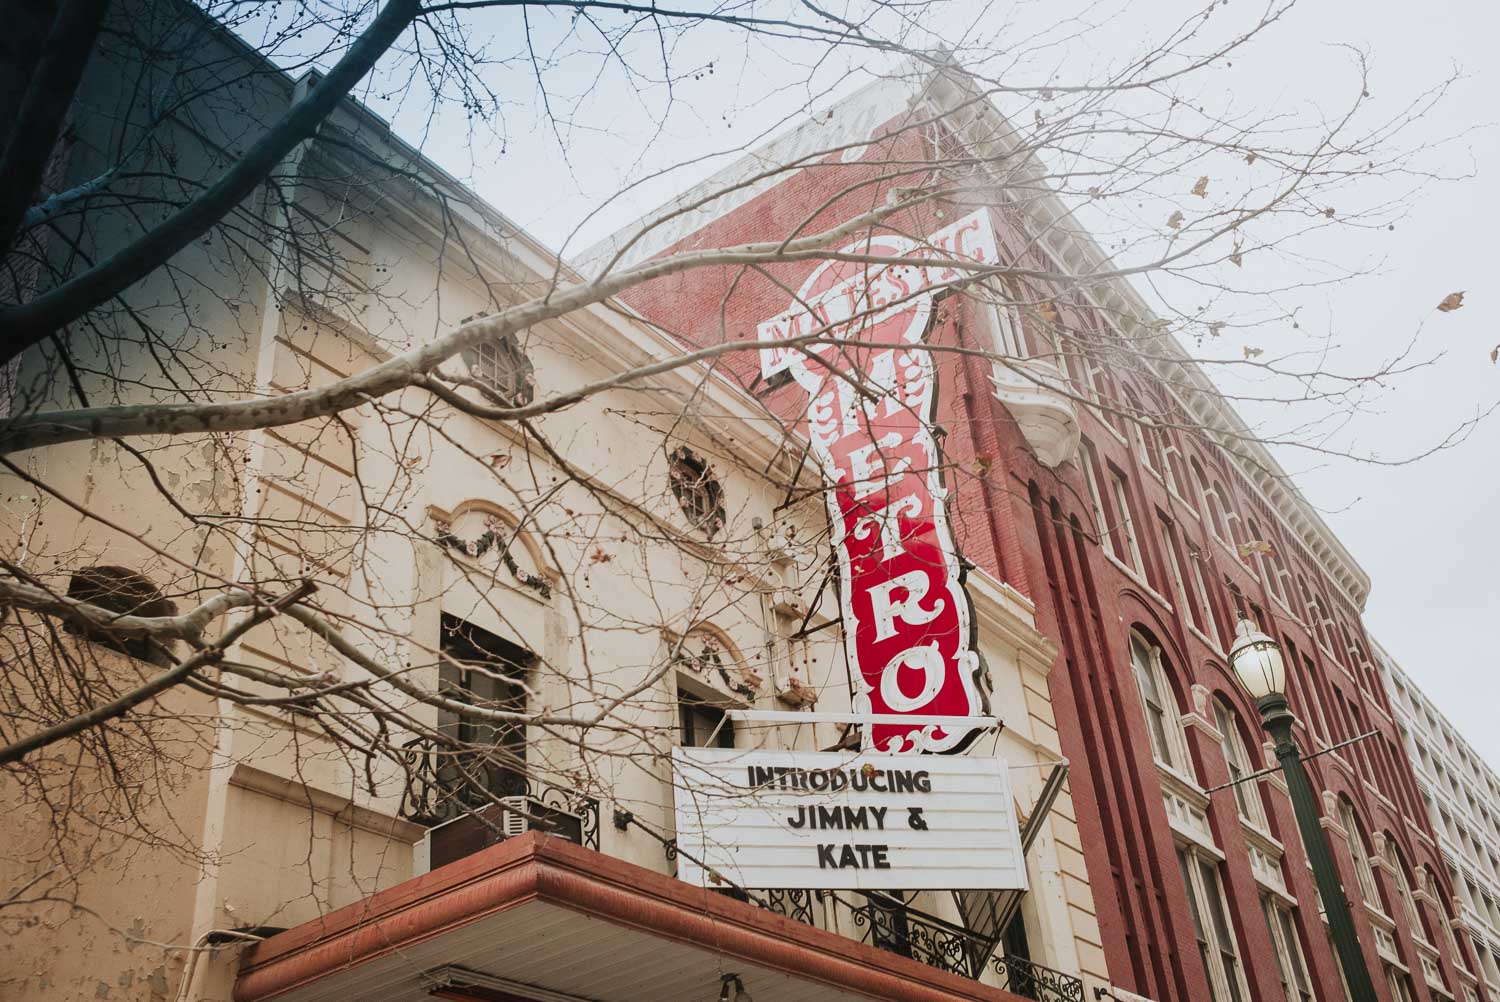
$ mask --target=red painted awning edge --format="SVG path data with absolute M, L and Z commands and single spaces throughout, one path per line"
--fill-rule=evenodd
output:
M 402 950 L 495 913 L 538 899 L 656 936 L 717 951 L 722 955 L 881 999 L 917 1002 L 1020 1002 L 1017 996 L 788 918 L 541 833 L 528 832 L 256 944 L 244 954 L 234 993 L 235 1002 L 262 1002 L 395 951 Z

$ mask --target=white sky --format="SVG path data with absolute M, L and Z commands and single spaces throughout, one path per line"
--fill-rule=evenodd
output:
M 1364 372 L 1421 331 L 1417 355 L 1437 356 L 1433 365 L 1396 380 L 1338 433 L 1335 441 L 1358 452 L 1392 458 L 1426 450 L 1464 419 L 1500 400 L 1500 370 L 1487 357 L 1500 338 L 1489 280 L 1498 261 L 1492 244 L 1500 227 L 1500 130 L 1492 126 L 1500 83 L 1491 48 L 1500 31 L 1500 6 L 1475 0 L 1428 0 L 1420 5 L 1305 0 L 1212 86 L 1238 106 L 1285 112 L 1335 108 L 1355 83 L 1342 43 L 1370 53 L 1372 110 L 1389 112 L 1458 69 L 1467 75 L 1409 135 L 1418 146 L 1472 129 L 1460 142 L 1445 148 L 1439 165 L 1473 179 L 1430 185 L 1390 233 L 1346 232 L 1316 244 L 1320 256 L 1352 267 L 1367 263 L 1376 273 L 1341 285 L 1283 298 L 1310 329 L 1332 332 L 1334 366 Z M 549 245 L 557 249 L 576 226 L 582 229 L 565 253 L 575 253 L 727 162 L 724 158 L 697 163 L 655 180 L 586 220 L 620 185 L 661 167 L 752 144 L 806 105 L 827 103 L 804 86 L 807 69 L 763 47 L 751 51 L 696 34 L 680 42 L 673 59 L 714 63 L 714 72 L 682 84 L 659 132 L 643 108 L 661 109 L 659 89 L 641 98 L 616 74 L 600 80 L 576 59 L 549 71 L 554 111 L 577 107 L 576 121 L 563 135 L 567 156 L 536 105 L 529 65 L 498 68 L 487 76 L 508 100 L 500 135 L 467 129 L 461 116 L 418 119 L 419 96 L 404 109 L 372 92 L 361 95 L 408 139 Z M 1500 657 L 1500 584 L 1495 512 L 1500 511 L 1500 418 L 1499 414 L 1458 446 L 1407 466 L 1373 466 L 1282 447 L 1276 455 L 1374 581 L 1365 619 L 1373 633 L 1487 759 L 1500 768 Z M 943 24 L 975 24 L 973 38 L 1025 39 L 1071 10 L 1106 24 L 1086 37 L 1037 48 L 1011 78 L 1032 81 L 1049 68 L 1063 80 L 1130 53 L 1199 6 L 1168 0 L 1137 0 L 1105 9 L 1076 0 L 1018 3 L 951 0 Z M 862 83 L 863 56 L 848 65 L 825 65 L 818 78 L 837 91 Z M 1216 353 L 1232 358 L 1247 344 L 1275 349 L 1275 329 L 1229 335 Z M 1284 408 L 1239 408 L 1249 421 L 1285 428 Z M 1251 0 L 1236 0 L 1215 12 L 1215 18 L 1252 17 L 1261 9 Z M 1467 305 L 1450 315 L 1432 310 L 1445 294 L 1467 290 Z M 1285 281 L 1296 265 L 1266 262 L 1270 277 Z M 476 27 L 504 31 L 507 25 L 473 18 Z

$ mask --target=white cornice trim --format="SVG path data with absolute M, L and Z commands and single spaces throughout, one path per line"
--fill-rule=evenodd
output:
M 1136 329 L 1129 332 L 1134 339 L 1152 338 L 1173 363 L 1162 362 L 1154 366 L 1169 388 L 1178 382 L 1172 366 L 1193 382 L 1193 403 L 1178 399 L 1205 427 L 1228 436 L 1219 443 L 1267 504 L 1309 549 L 1359 609 L 1363 609 L 1370 585 L 1369 577 L 1291 481 L 1286 472 L 1257 439 L 1203 371 L 1176 339 L 1159 331 L 1156 315 L 1126 279 L 1114 279 L 1080 290 L 1107 314 L 1130 321 Z M 1088 233 L 1065 222 L 1072 215 L 1045 182 L 1043 168 L 1030 155 L 1021 169 L 1036 176 L 1026 210 L 1044 235 L 1040 243 L 1061 270 L 1077 275 L 1108 269 L 1108 258 Z M 999 157 L 1014 156 L 1020 145 L 1016 132 L 1000 112 L 954 72 L 932 77 L 925 95 L 936 109 L 971 111 L 968 141 L 977 146 L 998 146 Z M 986 127 L 982 136 L 973 135 L 973 126 L 982 121 Z
M 1035 604 L 1011 586 L 978 568 L 970 568 L 965 579 L 965 585 L 972 602 L 982 638 L 991 635 L 1017 651 L 1022 667 L 1044 675 L 1049 673 L 1058 653 L 1058 647 L 1035 627 Z
M 1132 337 L 1154 336 L 1163 353 L 1174 360 L 1156 366 L 1169 386 L 1185 377 L 1191 384 L 1192 400 L 1182 404 L 1209 429 L 1225 435 L 1220 444 L 1268 506 L 1320 562 L 1357 608 L 1363 609 L 1370 585 L 1368 576 L 1204 373 L 1175 339 L 1158 331 L 1153 312 L 1127 280 L 1113 279 L 1084 290 L 1102 309 L 1133 324 Z M 978 99 L 968 80 L 953 72 L 932 73 L 921 87 L 900 79 L 879 79 L 798 128 L 758 148 L 653 213 L 581 255 L 584 259 L 603 252 L 626 234 L 708 193 L 708 186 L 740 183 L 766 167 L 807 155 L 811 139 L 827 146 L 856 140 L 876 117 L 870 109 L 894 110 L 925 99 L 938 109 L 966 108 L 970 143 L 999 148 L 1000 155 L 1013 155 L 1020 144 L 1010 124 L 987 99 Z M 389 131 L 378 127 L 360 131 L 367 141 L 373 131 L 380 144 L 459 196 L 453 204 L 485 244 L 496 245 L 540 281 L 550 281 L 556 268 L 565 279 L 578 280 L 578 273 L 525 231 Z M 1061 225 L 1069 214 L 1056 193 L 1044 189 L 1028 203 L 1028 214 L 1043 232 L 1045 249 L 1063 270 L 1081 276 L 1106 267 L 1107 258 L 1087 233 Z M 777 174 L 768 182 L 757 182 L 660 228 L 631 255 L 656 253 L 787 175 Z M 615 302 L 584 312 L 608 315 L 606 324 L 652 358 L 684 350 L 680 344 L 643 324 L 620 320 L 632 312 Z M 738 412 L 750 398 L 716 374 L 711 381 L 721 393 L 740 397 Z M 986 127 L 982 136 L 972 134 L 980 122 Z

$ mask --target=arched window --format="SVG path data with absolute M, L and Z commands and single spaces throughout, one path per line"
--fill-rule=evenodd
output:
M 1384 909 L 1369 861 L 1368 841 L 1349 800 L 1341 797 L 1338 802 L 1339 823 L 1344 830 L 1347 848 L 1352 858 L 1362 898 L 1365 903 L 1384 913 Z
M 1216 482 L 1211 482 L 1206 475 L 1200 462 L 1195 458 L 1190 462 L 1198 489 L 1203 498 L 1203 504 L 1206 514 L 1206 520 L 1213 535 L 1227 544 L 1230 538 L 1223 499 Z
M 1222 541 L 1233 546 L 1243 541 L 1237 513 L 1231 501 L 1233 497 L 1220 482 L 1216 480 L 1212 484 L 1212 498 L 1211 503 L 1217 506 L 1217 520 L 1221 518 L 1225 531 L 1216 533 Z
M 1443 936 L 1449 948 L 1451 957 L 1454 963 L 1472 971 L 1473 967 L 1453 928 L 1453 915 L 1449 910 L 1448 897 L 1441 893 L 1441 885 L 1435 872 L 1429 867 L 1424 867 L 1425 888 L 1428 893 L 1429 901 L 1434 902 L 1438 912 L 1437 918 L 1443 929 Z
M 1241 818 L 1258 829 L 1266 829 L 1266 818 L 1262 799 L 1255 781 L 1242 782 L 1243 778 L 1256 770 L 1253 759 L 1248 752 L 1242 733 L 1238 714 L 1221 698 L 1214 698 L 1215 725 L 1221 736 L 1221 748 L 1225 758 Z
M 1184 882 L 1200 956 L 1209 984 L 1211 1002 L 1241 1002 L 1249 996 L 1239 957 L 1240 951 L 1230 919 L 1221 876 L 1221 863 L 1200 849 L 1182 845 L 1177 852 L 1181 875 Z
M 707 461 L 685 446 L 680 446 L 669 455 L 669 480 L 671 489 L 683 512 L 688 518 L 693 528 L 699 529 L 711 538 L 724 528 L 726 520 L 724 489 Z
M 1130 636 L 1130 661 L 1146 717 L 1153 756 L 1160 763 L 1180 771 L 1186 766 L 1186 758 L 1182 748 L 1182 739 L 1177 705 L 1166 677 L 1161 649 L 1133 630 Z
M 1409 872 L 1402 858 L 1393 835 L 1386 833 L 1383 854 L 1400 902 L 1400 911 L 1405 918 L 1413 935 L 1430 940 L 1426 925 L 1414 899 L 1410 885 Z
M 177 609 L 148 578 L 125 567 L 100 565 L 77 570 L 71 577 L 67 592 L 69 598 L 93 605 L 119 615 L 146 617 L 176 616 Z M 133 658 L 166 667 L 173 663 L 169 649 L 145 636 L 124 636 L 101 629 L 90 628 L 69 621 L 64 624 L 65 631 Z
M 1208 556 L 1207 550 L 1187 540 L 1188 554 L 1189 585 L 1196 602 L 1193 609 L 1202 613 L 1201 632 L 1216 647 L 1221 647 L 1222 639 L 1219 634 L 1211 594 L 1207 583 L 1212 579 L 1210 570 L 1206 565 Z
M 511 334 L 462 349 L 462 356 L 472 378 L 507 406 L 514 407 L 524 406 L 533 400 L 535 387 L 533 364 L 517 342 L 515 335 Z
M 1262 533 L 1257 523 L 1253 520 L 1247 520 L 1247 531 L 1250 538 L 1247 542 L 1247 548 L 1256 562 L 1259 573 L 1273 597 L 1285 607 L 1287 602 L 1284 586 L 1278 567 L 1278 553 L 1272 541 Z
M 1263 894 L 1262 905 L 1277 958 L 1279 975 L 1287 1002 L 1312 1002 L 1314 995 L 1302 947 L 1300 921 L 1295 910 L 1269 894 Z
M 1153 394 L 1158 412 L 1162 417 L 1156 428 L 1161 443 L 1164 463 L 1163 473 L 1169 490 L 1180 498 L 1185 496 L 1190 486 L 1182 452 L 1175 443 L 1173 427 L 1179 428 L 1187 424 L 1180 407 L 1172 400 L 1158 392 Z
M 1163 477 L 1165 466 L 1160 430 L 1151 416 L 1143 408 L 1139 395 L 1129 386 L 1125 386 L 1123 392 L 1125 411 L 1130 423 L 1136 450 L 1146 468 L 1159 477 Z
M 993 305 L 995 326 L 995 350 L 1002 356 L 1014 359 L 1021 359 L 1028 356 L 1023 337 L 1019 314 L 1013 305 L 1007 302 Z
M 1318 642 L 1326 650 L 1331 650 L 1325 622 L 1326 616 L 1324 609 L 1309 587 L 1306 578 L 1298 574 L 1298 584 L 1304 606 L 1304 615 Z

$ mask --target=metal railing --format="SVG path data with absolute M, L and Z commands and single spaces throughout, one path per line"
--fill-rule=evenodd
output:
M 999 976 L 1002 987 L 1019 996 L 1039 1002 L 1083 1002 L 1084 991 L 1081 979 L 1022 958 L 991 952 L 988 942 L 958 925 L 907 908 L 896 902 L 867 897 L 864 904 L 851 906 L 856 927 L 863 928 L 862 941 L 951 973 L 977 980 L 990 968 Z
M 455 751 L 442 747 L 430 738 L 418 737 L 402 746 L 407 779 L 399 813 L 402 818 L 430 828 L 472 813 L 505 798 L 523 797 L 539 808 L 528 813 L 543 819 L 549 810 L 576 815 L 581 819 L 580 844 L 596 851 L 600 849 L 599 800 L 574 790 L 554 786 L 488 760 L 481 749 Z
M 772 911 L 808 925 L 815 925 L 814 902 L 822 897 L 819 892 L 801 889 L 768 889 L 753 892 L 758 904 Z

